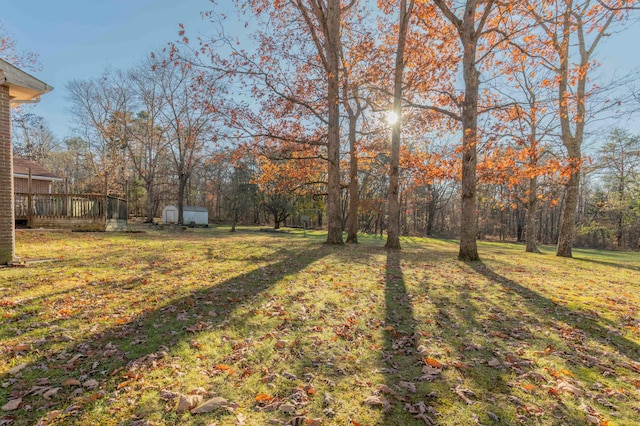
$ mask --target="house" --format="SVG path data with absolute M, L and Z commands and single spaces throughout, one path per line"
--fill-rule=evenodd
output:
M 34 103 L 40 101 L 40 96 L 52 90 L 52 87 L 34 77 L 17 67 L 5 61 L 0 58 L 0 265 L 10 264 L 14 259 L 15 247 L 14 190 L 13 185 L 14 184 L 11 133 L 11 108 L 21 103 Z
M 53 182 L 64 180 L 33 161 L 26 159 L 14 157 L 13 161 L 14 193 L 25 193 L 50 194 L 52 191 L 52 186 Z M 29 188 L 29 178 L 31 175 L 31 188 Z

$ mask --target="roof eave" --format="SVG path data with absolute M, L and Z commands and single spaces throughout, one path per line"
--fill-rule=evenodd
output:
M 32 175 L 31 178 L 33 180 L 54 181 L 62 181 L 65 179 L 58 177 L 44 176 L 36 175 Z M 23 178 L 28 179 L 30 175 L 26 174 L 18 173 L 14 173 L 14 178 Z
M 21 102 L 38 101 L 40 96 L 54 89 L 47 84 L 15 66 L 1 59 L 0 60 L 0 70 L 3 71 L 0 75 L 0 84 L 9 86 L 9 95 L 11 98 L 11 102 L 17 103 Z

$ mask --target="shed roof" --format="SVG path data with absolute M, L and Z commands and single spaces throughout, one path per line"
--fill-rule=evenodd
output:
M 208 214 L 208 210 L 207 209 L 203 207 L 191 206 L 184 206 L 183 209 L 183 211 L 197 212 L 207 212 Z
M 13 169 L 15 177 L 28 177 L 29 173 L 29 169 L 31 169 L 31 174 L 33 179 L 45 180 L 54 181 L 60 181 L 63 179 L 31 160 L 15 157 L 13 159 Z
M 9 94 L 13 101 L 28 101 L 39 98 L 39 96 L 52 90 L 53 88 L 45 83 L 6 61 L 0 58 L 0 84 L 5 84 L 9 86 Z

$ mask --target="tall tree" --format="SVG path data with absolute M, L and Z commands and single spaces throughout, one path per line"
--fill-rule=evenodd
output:
M 132 119 L 127 146 L 132 163 L 138 175 L 143 180 L 147 198 L 146 209 L 146 221 L 152 223 L 157 206 L 157 202 L 155 190 L 158 176 L 168 152 L 168 141 L 166 137 L 165 129 L 162 125 L 161 112 L 166 106 L 165 99 L 160 91 L 161 85 L 161 73 L 158 69 L 152 70 L 153 64 L 148 61 L 128 71 L 128 76 L 131 82 L 131 89 L 136 95 L 141 111 Z
M 640 195 L 640 136 L 633 136 L 620 129 L 616 129 L 610 135 L 607 142 L 599 149 L 597 166 L 602 173 L 602 177 L 608 198 L 607 202 L 609 209 L 614 213 L 616 230 L 615 234 L 616 244 L 619 249 L 624 248 L 625 225 L 631 217 L 635 218 L 633 204 Z
M 238 10 L 251 10 L 258 18 L 265 18 L 265 25 L 254 33 L 258 44 L 254 55 L 230 46 L 232 59 L 221 59 L 219 52 L 212 49 L 210 42 L 203 47 L 212 60 L 209 69 L 223 70 L 226 75 L 234 78 L 241 75 L 254 79 L 253 95 L 263 96 L 270 91 L 273 100 L 264 112 L 284 114 L 290 118 L 293 112 L 306 111 L 298 116 L 295 123 L 283 121 L 280 126 L 270 126 L 267 120 L 260 120 L 260 113 L 245 107 L 242 118 L 254 115 L 255 128 L 247 133 L 262 140 L 279 140 L 325 146 L 327 151 L 323 156 L 327 163 L 327 202 L 328 230 L 326 243 L 331 244 L 343 244 L 342 227 L 340 157 L 341 28 L 344 14 L 357 3 L 353 0 L 342 6 L 340 0 L 290 0 L 275 2 L 264 0 L 253 0 L 244 3 L 236 0 Z M 324 127 L 320 137 L 304 137 L 305 128 L 309 125 L 308 117 L 321 122 Z M 247 131 L 247 124 L 240 118 L 241 114 L 236 110 L 228 114 L 232 117 L 230 125 L 241 127 L 243 131 Z M 309 85 L 308 75 L 323 77 L 317 84 Z M 322 98 L 322 106 L 317 100 Z
M 15 111 L 12 115 L 12 126 L 13 130 L 12 135 L 14 150 L 19 156 L 30 159 L 41 164 L 46 159 L 57 144 L 56 138 L 50 130 L 43 118 L 34 114 L 23 111 Z
M 327 105 L 327 216 L 328 230 L 326 244 L 343 244 L 340 196 L 341 192 L 340 171 L 340 69 L 341 35 L 341 23 L 343 12 L 340 0 L 292 0 L 307 26 L 307 30 L 314 43 L 326 77 L 327 87 L 326 99 Z M 354 5 L 356 1 L 351 1 L 349 8 Z
M 127 159 L 127 148 L 132 109 L 135 103 L 134 97 L 129 88 L 128 79 L 123 71 L 118 70 L 106 69 L 100 77 L 86 80 L 78 79 L 69 82 L 66 87 L 70 93 L 69 98 L 72 103 L 71 111 L 74 119 L 85 140 L 91 144 L 92 163 L 93 173 L 96 178 L 94 185 L 96 190 L 103 187 L 105 180 L 105 175 L 109 176 L 108 185 L 110 190 L 120 191 L 125 180 L 124 172 Z
M 464 97 L 462 101 L 462 112 L 461 116 L 462 130 L 462 148 L 461 215 L 460 245 L 458 259 L 465 261 L 474 261 L 479 259 L 477 247 L 476 178 L 478 139 L 478 104 L 480 81 L 480 73 L 477 66 L 479 60 L 478 53 L 479 44 L 488 31 L 485 27 L 491 16 L 495 6 L 494 0 L 465 0 L 458 10 L 443 0 L 433 0 L 443 15 L 456 29 L 462 49 L 462 74 L 464 81 Z
M 201 81 L 197 81 L 191 67 L 169 61 L 163 61 L 156 64 L 154 70 L 159 81 L 159 91 L 164 106 L 159 113 L 159 119 L 167 141 L 172 162 L 178 181 L 177 201 L 178 207 L 178 223 L 183 224 L 186 189 L 190 178 L 197 165 L 203 162 L 205 145 L 216 140 L 214 121 L 217 117 L 213 99 L 216 93 L 215 82 L 205 84 Z
M 589 79 L 597 64 L 594 59 L 596 49 L 601 41 L 612 29 L 612 25 L 623 20 L 631 7 L 636 3 L 632 0 L 563 0 L 536 2 L 525 0 L 523 4 L 523 13 L 531 17 L 540 30 L 534 36 L 529 38 L 528 48 L 531 53 L 542 60 L 545 66 L 554 72 L 554 79 L 548 82 L 556 88 L 558 116 L 561 130 L 561 137 L 571 169 L 566 185 L 566 194 L 561 219 L 556 255 L 571 258 L 579 194 L 580 174 L 582 162 L 582 148 L 587 124 L 594 112 L 589 110 L 588 103 L 593 88 Z
M 414 8 L 414 0 L 400 0 L 399 11 L 399 20 L 393 84 L 393 107 L 390 114 L 392 130 L 388 201 L 388 220 L 387 239 L 384 248 L 400 249 L 400 218 L 399 195 L 399 177 L 400 155 L 402 120 L 402 111 L 405 59 L 405 48 L 407 40 L 407 35 Z

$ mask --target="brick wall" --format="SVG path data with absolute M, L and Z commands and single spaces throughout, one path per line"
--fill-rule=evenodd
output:
M 9 263 L 13 260 L 15 239 L 14 234 L 13 183 L 13 174 L 11 132 L 9 87 L 0 85 L 0 265 Z
M 32 179 L 32 193 L 37 194 L 51 193 L 51 185 L 50 181 Z M 14 191 L 17 193 L 28 193 L 29 188 L 28 183 L 28 178 L 15 178 L 14 183 Z

